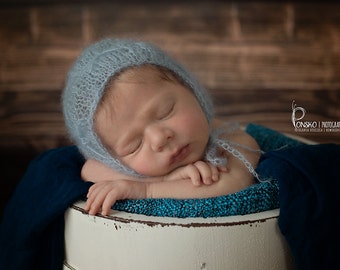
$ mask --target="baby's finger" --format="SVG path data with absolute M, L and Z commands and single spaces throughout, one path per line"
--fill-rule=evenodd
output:
M 100 210 L 108 192 L 107 188 L 105 186 L 104 188 L 93 190 L 90 196 L 89 198 L 88 196 L 86 208 L 90 215 L 96 215 Z
M 200 175 L 201 181 L 203 181 L 204 184 L 208 185 L 212 184 L 213 180 L 212 177 L 213 175 L 211 167 L 209 164 L 203 161 L 198 161 L 194 163 L 194 164 L 198 170 Z
M 209 163 L 209 164 L 211 171 L 211 177 L 214 182 L 218 181 L 219 179 L 220 174 L 219 173 L 219 169 L 215 166 Z
M 98 187 L 99 185 L 97 184 L 95 184 L 90 187 L 88 192 L 86 196 L 87 198 L 87 199 L 85 207 L 85 211 L 89 211 L 93 202 L 96 197 L 96 194 L 100 191 L 100 187 Z
M 187 170 L 188 176 L 192 182 L 194 186 L 200 186 L 201 184 L 201 177 L 200 173 L 197 169 L 197 167 L 192 164 L 187 165 L 188 167 L 188 172 Z
M 90 215 L 96 215 L 100 210 L 100 206 L 101 208 L 100 204 L 93 202 L 87 202 L 86 209 L 85 209 L 88 213 Z
M 100 203 L 99 198 L 96 198 L 90 202 L 89 203 L 87 209 L 89 210 L 87 210 L 90 216 L 91 215 L 96 215 L 99 211 L 100 213 L 101 205 L 101 201 Z
M 88 198 L 92 196 L 94 195 L 92 194 L 95 194 L 100 190 L 102 185 L 103 185 L 103 182 L 98 182 L 100 183 L 96 183 L 94 184 L 90 187 L 86 196 Z
M 101 214 L 104 215 L 109 215 L 112 206 L 113 206 L 117 199 L 117 192 L 115 190 L 111 190 L 106 196 L 102 204 L 102 209 Z
M 89 190 L 86 197 L 87 197 L 86 204 L 84 210 L 87 212 L 89 212 L 90 209 L 94 199 L 95 199 L 95 196 L 93 196 L 93 190 Z

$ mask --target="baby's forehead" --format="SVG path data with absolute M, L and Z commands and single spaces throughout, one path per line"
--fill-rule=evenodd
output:
M 127 68 L 123 70 L 118 74 L 112 78 L 114 80 L 121 81 L 129 79 L 130 80 L 140 80 L 141 82 L 146 81 L 152 79 L 161 79 L 162 77 L 161 75 L 168 73 L 171 74 L 170 70 L 153 65 L 147 64 L 149 65 L 136 66 Z
M 192 89 L 184 83 L 182 79 L 172 71 L 164 67 L 151 64 L 146 64 L 139 66 L 135 66 L 124 69 L 110 78 L 105 88 L 104 93 L 102 97 L 102 102 L 105 101 L 108 95 L 110 96 L 115 94 L 114 90 L 118 88 L 117 85 L 126 83 L 127 84 L 139 84 L 143 85 L 148 83 L 169 82 L 181 85 L 187 88 L 192 92 Z

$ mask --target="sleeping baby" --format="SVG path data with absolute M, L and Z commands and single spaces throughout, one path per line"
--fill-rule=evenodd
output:
M 71 137 L 86 160 L 81 173 L 83 180 L 94 182 L 87 194 L 86 210 L 92 216 L 100 211 L 104 215 L 108 215 L 112 206 L 117 200 L 151 198 L 208 198 L 233 193 L 254 185 L 259 178 L 255 170 L 261 154 L 259 147 L 254 138 L 245 132 L 236 124 L 223 122 L 214 118 L 212 102 L 207 92 L 197 80 L 181 65 L 162 50 L 150 43 L 126 39 L 105 39 L 86 47 L 69 72 L 62 99 L 65 122 Z

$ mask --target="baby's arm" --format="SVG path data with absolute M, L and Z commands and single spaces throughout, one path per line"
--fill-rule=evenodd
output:
M 227 171 L 223 168 L 218 168 L 210 164 L 203 161 L 198 161 L 194 163 L 178 168 L 167 175 L 159 177 L 148 177 L 141 179 L 137 177 L 126 175 L 113 170 L 100 162 L 93 160 L 88 160 L 84 165 L 81 172 L 82 178 L 86 181 L 96 182 L 90 189 L 87 195 L 87 202 L 85 208 L 91 215 L 97 213 L 102 207 L 102 214 L 108 214 L 111 207 L 115 202 L 116 200 L 129 199 L 138 199 L 147 198 L 149 186 L 145 183 L 166 182 L 173 182 L 169 185 L 164 186 L 166 190 L 170 188 L 169 193 L 171 198 L 171 191 L 173 186 L 184 180 L 190 185 L 198 186 L 202 183 L 208 185 L 219 180 L 220 171 Z M 159 197 L 163 197 L 160 193 Z M 177 193 L 176 188 L 174 193 Z
M 132 199 L 155 198 L 175 198 L 179 199 L 192 198 L 205 198 L 219 196 L 236 192 L 245 188 L 255 183 L 253 176 L 244 167 L 243 163 L 233 156 L 229 156 L 228 161 L 228 171 L 222 171 L 219 175 L 219 181 L 214 182 L 210 185 L 193 185 L 190 178 L 178 180 L 164 181 L 131 181 L 122 179 L 107 181 L 100 181 L 96 183 L 89 189 L 88 198 L 85 209 L 89 214 L 94 215 L 102 209 L 101 213 L 105 215 L 109 214 L 111 207 L 117 200 Z
M 175 198 L 179 199 L 192 198 L 205 198 L 219 196 L 236 192 L 249 186 L 254 183 L 253 177 L 245 172 L 239 172 L 238 166 L 240 165 L 237 160 L 230 158 L 229 164 L 231 169 L 226 172 L 221 172 L 219 181 L 214 182 L 210 185 L 204 185 L 194 186 L 190 179 L 166 181 L 131 181 L 122 179 L 110 181 L 101 181 L 96 183 L 89 189 L 88 198 L 85 209 L 90 215 L 94 215 L 102 209 L 101 213 L 105 215 L 109 214 L 111 207 L 117 200 L 132 199 L 155 198 Z
M 220 167 L 218 168 L 206 162 L 202 161 L 198 161 L 194 163 L 178 168 L 175 170 L 164 176 L 156 177 L 150 177 L 140 178 L 118 172 L 95 160 L 87 160 L 82 168 L 81 176 L 84 181 L 91 181 L 96 183 L 103 181 L 121 179 L 146 182 L 182 180 L 186 179 L 190 179 L 194 185 L 199 185 L 202 183 L 206 184 L 210 184 L 215 181 L 218 181 L 219 177 L 219 171 L 224 171 L 227 169 Z

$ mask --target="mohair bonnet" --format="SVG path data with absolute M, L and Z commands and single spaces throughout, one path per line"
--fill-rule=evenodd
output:
M 140 176 L 138 173 L 125 165 L 119 160 L 110 154 L 104 146 L 94 130 L 94 116 L 98 105 L 103 95 L 105 89 L 110 79 L 124 69 L 148 64 L 165 67 L 179 76 L 188 87 L 192 90 L 200 104 L 209 122 L 211 121 L 213 114 L 212 102 L 207 92 L 196 79 L 181 65 L 162 50 L 151 43 L 127 39 L 104 39 L 85 48 L 69 71 L 64 91 L 62 97 L 63 112 L 66 126 L 71 138 L 76 144 L 86 159 L 94 159 L 105 164 L 110 167 L 123 173 Z

